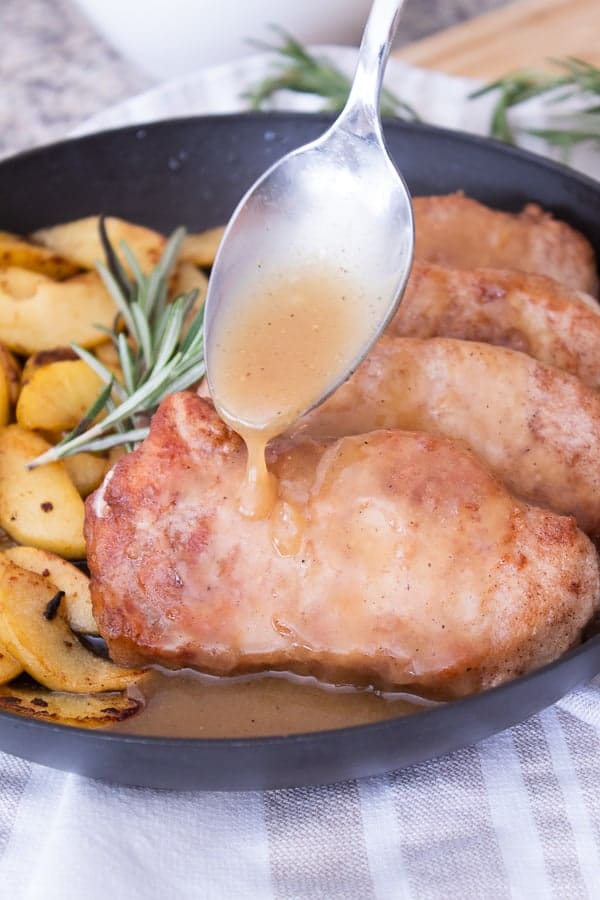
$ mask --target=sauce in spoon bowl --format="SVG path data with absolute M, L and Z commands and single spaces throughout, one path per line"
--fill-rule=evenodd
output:
M 334 125 L 318 140 L 288 155 L 272 167 L 243 198 L 228 226 L 212 272 L 207 299 L 205 323 L 206 364 L 210 391 L 220 416 L 243 438 L 248 449 L 247 475 L 239 497 L 242 514 L 262 519 L 272 513 L 278 490 L 265 465 L 265 444 L 292 424 L 300 416 L 323 400 L 352 373 L 390 320 L 397 307 L 409 273 L 414 243 L 412 208 L 408 191 L 385 149 L 378 110 L 382 74 L 402 3 L 397 0 L 375 0 L 363 39 L 357 71 L 347 105 Z

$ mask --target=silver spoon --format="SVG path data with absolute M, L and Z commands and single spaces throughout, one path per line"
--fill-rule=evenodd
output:
M 264 425 L 248 416 L 242 399 L 225 398 L 216 361 L 218 355 L 222 369 L 224 343 L 227 351 L 227 327 L 234 326 L 246 295 L 244 285 L 267 286 L 291 271 L 314 271 L 333 264 L 357 285 L 365 313 L 350 353 L 332 355 L 312 396 L 303 399 L 304 407 L 295 409 L 293 420 L 323 400 L 351 374 L 381 334 L 397 308 L 409 274 L 414 248 L 414 226 L 410 195 L 385 146 L 378 108 L 384 70 L 404 0 L 374 0 L 362 39 L 357 67 L 349 97 L 339 117 L 321 138 L 294 151 L 273 165 L 244 196 L 229 222 L 211 274 L 206 302 L 204 332 L 208 385 L 220 411 L 230 423 L 241 422 L 253 429 Z M 293 329 L 286 338 L 294 344 Z M 283 420 L 281 431 L 292 422 Z

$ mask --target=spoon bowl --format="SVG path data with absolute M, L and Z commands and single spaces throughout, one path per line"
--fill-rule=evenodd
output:
M 207 296 L 205 319 L 205 354 L 210 392 L 221 401 L 220 411 L 228 420 L 259 429 L 268 427 L 266 409 L 250 408 L 244 402 L 228 409 L 223 384 L 215 359 L 226 347 L 232 329 L 262 291 L 279 303 L 281 295 L 274 285 L 287 292 L 290 281 L 321 277 L 319 302 L 324 310 L 334 294 L 349 302 L 333 311 L 342 330 L 345 318 L 354 322 L 346 340 L 332 349 L 320 369 L 312 371 L 301 402 L 281 415 L 279 431 L 271 425 L 272 434 L 276 434 L 309 409 L 319 404 L 354 371 L 393 316 L 408 278 L 414 250 L 414 225 L 409 191 L 385 148 L 378 108 L 382 76 L 402 4 L 395 0 L 375 0 L 363 37 L 357 69 L 348 101 L 339 117 L 323 136 L 286 156 L 270 168 L 244 196 L 230 220 L 213 268 Z M 311 333 L 300 329 L 299 318 L 264 339 L 283 344 L 278 366 L 285 366 L 285 354 L 298 349 L 306 355 L 306 368 L 323 348 L 318 342 L 318 322 Z M 267 384 L 276 382 L 279 372 L 265 360 L 262 385 L 257 384 L 255 395 L 261 397 Z M 269 305 L 263 304 L 267 326 Z

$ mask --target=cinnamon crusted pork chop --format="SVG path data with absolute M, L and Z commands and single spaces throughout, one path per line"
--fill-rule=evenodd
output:
M 548 277 L 516 271 L 480 268 L 472 270 L 450 269 L 435 265 L 416 263 L 413 268 L 402 302 L 388 329 L 390 335 L 426 338 L 440 336 L 486 342 L 524 352 L 538 360 L 577 375 L 586 384 L 596 388 L 600 387 L 600 304 L 589 295 L 569 288 Z
M 381 431 L 334 441 L 275 441 L 269 449 L 269 464 L 280 480 L 280 499 L 296 522 L 303 522 L 301 543 L 296 555 L 282 556 L 273 547 L 273 529 L 282 507 L 270 520 L 251 520 L 239 514 L 237 497 L 246 467 L 243 442 L 222 423 L 209 403 L 187 392 L 166 398 L 154 417 L 149 438 L 133 453 L 121 459 L 98 492 L 87 500 L 86 529 L 95 616 L 113 658 L 122 663 L 156 662 L 170 667 L 191 666 L 220 676 L 269 669 L 314 674 L 329 681 L 407 688 L 440 697 L 456 697 L 500 683 L 554 659 L 578 641 L 583 628 L 598 607 L 599 575 L 595 549 L 570 518 L 533 507 L 513 498 L 469 451 L 447 440 L 420 433 Z
M 413 198 L 416 235 L 415 260 L 435 263 L 453 268 L 470 269 L 478 267 L 507 268 L 546 275 L 575 289 L 596 295 L 598 288 L 598 277 L 593 249 L 587 240 L 577 231 L 534 204 L 529 204 L 518 214 L 494 210 L 460 193 L 446 195 Z

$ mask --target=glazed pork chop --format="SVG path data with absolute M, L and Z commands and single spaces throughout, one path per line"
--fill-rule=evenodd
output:
M 587 240 L 577 231 L 534 204 L 529 204 L 518 214 L 496 211 L 460 193 L 446 195 L 413 198 L 416 234 L 415 260 L 435 263 L 453 268 L 471 269 L 476 267 L 509 268 L 546 275 L 575 289 L 596 295 L 598 288 L 598 278 L 593 249 Z
M 87 501 L 86 536 L 95 616 L 114 660 L 128 664 L 148 662 L 224 675 L 272 669 L 315 675 L 328 681 L 409 689 L 446 699 L 498 684 L 550 661 L 575 644 L 598 605 L 599 575 L 595 549 L 572 519 L 519 502 L 467 450 L 447 440 L 424 434 L 387 430 L 334 441 L 278 440 L 269 447 L 269 464 L 280 480 L 279 506 L 270 520 L 251 520 L 240 515 L 237 500 L 245 469 L 245 449 L 240 439 L 220 421 L 210 403 L 188 392 L 167 397 L 153 418 L 149 439 L 117 463 L 101 489 Z M 280 555 L 273 546 L 274 529 L 292 518 L 302 538 L 294 555 Z
M 320 438 L 362 433 L 381 428 L 398 428 L 424 431 L 464 442 L 517 495 L 576 518 L 580 528 L 598 539 L 600 535 L 600 393 L 582 384 L 577 377 L 545 365 L 520 352 L 483 343 L 443 338 L 383 338 L 379 341 L 351 378 L 320 406 L 295 425 L 294 432 Z
M 543 276 L 515 271 L 479 268 L 470 271 L 416 263 L 413 268 L 402 302 L 388 329 L 390 335 L 426 338 L 441 336 L 486 342 L 524 352 L 538 360 L 577 375 L 585 383 L 596 388 L 600 387 L 600 304 L 591 296 L 569 288 L 552 279 Z

